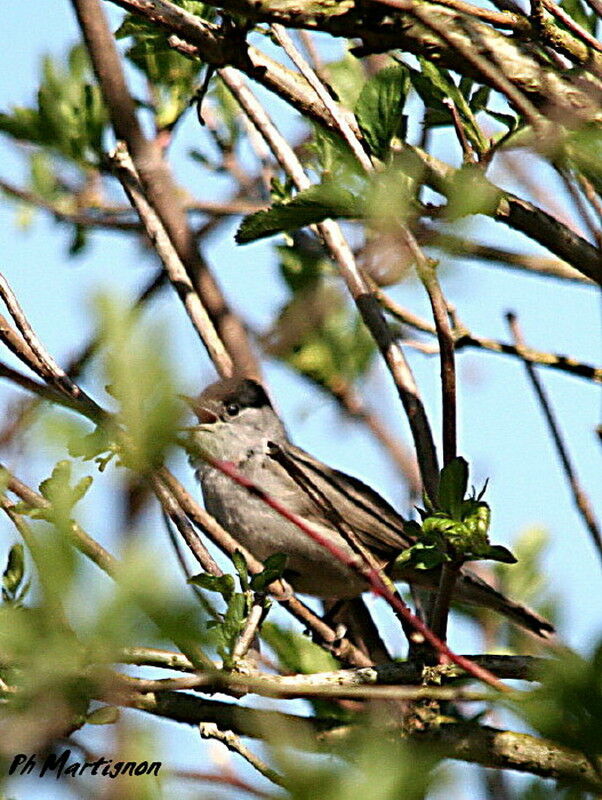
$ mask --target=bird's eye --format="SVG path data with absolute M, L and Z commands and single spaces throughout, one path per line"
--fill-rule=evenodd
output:
M 232 417 L 236 416 L 239 413 L 240 409 L 239 405 L 236 403 L 229 403 L 226 407 L 225 409 L 227 414 Z

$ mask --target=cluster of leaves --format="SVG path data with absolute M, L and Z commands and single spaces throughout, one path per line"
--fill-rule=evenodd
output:
M 82 167 L 97 167 L 101 161 L 103 138 L 108 120 L 98 87 L 91 82 L 89 62 L 85 47 L 78 45 L 71 49 L 66 66 L 48 57 L 43 58 L 42 78 L 37 97 L 37 108 L 16 107 L 9 113 L 0 113 L 0 130 L 10 135 L 17 140 L 40 146 Z
M 477 153 L 485 153 L 489 146 L 476 120 L 476 114 L 485 109 L 490 91 L 464 78 L 457 87 L 448 72 L 421 58 L 420 71 L 401 63 L 386 67 L 369 79 L 358 89 L 354 72 L 346 85 L 340 76 L 351 72 L 348 64 L 336 72 L 348 97 L 354 99 L 353 111 L 362 135 L 364 145 L 375 165 L 374 173 L 366 174 L 347 145 L 327 131 L 315 125 L 313 146 L 316 154 L 320 182 L 287 197 L 278 198 L 271 207 L 248 216 L 242 222 L 236 234 L 236 242 L 243 244 L 279 233 L 294 231 L 329 218 L 363 220 L 370 225 L 393 228 L 407 221 L 421 209 L 416 197 L 421 175 L 414 161 L 398 149 L 406 134 L 406 118 L 403 112 L 411 86 L 418 94 L 428 109 L 425 126 L 451 125 L 454 119 L 450 105 L 454 107 L 468 139 Z M 467 165 L 455 173 L 446 190 L 449 201 L 445 216 L 451 220 L 471 214 L 491 213 L 499 201 L 499 191 L 488 182 L 478 166 Z M 487 109 L 488 113 L 513 126 L 515 119 Z
M 115 34 L 117 39 L 130 38 L 133 42 L 126 52 L 127 58 L 147 77 L 151 96 L 151 104 L 157 130 L 169 129 L 177 122 L 188 107 L 193 96 L 201 65 L 198 59 L 189 59 L 174 50 L 168 43 L 168 34 L 139 16 L 127 15 Z M 193 0 L 179 0 L 176 4 L 188 12 L 208 21 L 215 17 L 215 9 L 207 4 Z
M 221 596 L 226 605 L 226 610 L 206 625 L 212 631 L 217 652 L 221 658 L 225 669 L 231 669 L 236 666 L 234 650 L 254 602 L 259 598 L 264 607 L 265 614 L 269 609 L 269 601 L 264 595 L 269 584 L 281 577 L 286 565 L 286 555 L 279 553 L 273 554 L 265 560 L 263 571 L 250 577 L 243 555 L 237 551 L 232 559 L 237 575 L 240 590 L 236 591 L 236 580 L 232 574 L 224 574 L 219 576 L 202 573 L 190 579 L 191 583 L 203 589 L 217 593 Z
M 466 497 L 468 485 L 468 463 L 461 457 L 457 457 L 443 468 L 440 475 L 438 495 L 434 503 L 425 495 L 426 509 L 419 509 L 421 524 L 411 521 L 406 524 L 406 532 L 417 540 L 416 544 L 404 551 L 396 560 L 396 565 L 426 570 L 434 568 L 445 562 L 459 564 L 472 560 L 492 560 L 515 564 L 516 559 L 508 549 L 500 545 L 491 545 L 488 536 L 491 515 L 489 505 L 481 500 L 486 486 L 478 496 L 473 488 L 472 496 Z
M 602 753 L 602 730 L 599 723 L 602 718 L 602 641 L 598 641 L 589 659 L 568 649 L 546 663 L 539 686 L 511 705 L 540 735 L 564 746 L 586 754 L 594 763 Z
M 82 207 L 94 208 L 99 202 L 95 175 L 102 162 L 104 141 L 108 123 L 108 117 L 99 88 L 93 81 L 87 53 L 83 46 L 77 45 L 70 50 L 65 63 L 47 56 L 43 59 L 41 80 L 37 95 L 37 104 L 33 107 L 16 107 L 8 112 L 0 113 L 0 130 L 18 142 L 35 146 L 28 154 L 29 164 L 29 189 L 43 203 L 60 213 L 74 213 Z M 86 229 L 79 224 L 74 224 L 69 252 L 72 256 L 81 252 L 86 243 Z M 19 212 L 19 222 L 25 226 L 30 221 L 32 206 L 24 201 Z M 65 165 L 80 178 L 76 190 L 72 189 L 65 177 Z

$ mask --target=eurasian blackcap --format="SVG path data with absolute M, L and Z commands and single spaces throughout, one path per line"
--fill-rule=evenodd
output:
M 233 378 L 212 384 L 191 404 L 199 422 L 190 429 L 191 445 L 217 459 L 234 463 L 239 472 L 316 528 L 349 554 L 353 551 L 338 527 L 329 519 L 328 508 L 334 509 L 359 542 L 381 566 L 388 566 L 401 551 L 414 543 L 404 532 L 404 520 L 388 502 L 361 481 L 329 467 L 291 443 L 262 386 L 254 380 Z M 239 542 L 261 560 L 274 553 L 287 554 L 286 576 L 296 591 L 325 598 L 349 598 L 357 596 L 368 588 L 362 578 L 343 564 L 301 530 L 202 458 L 192 455 L 191 460 L 201 484 L 206 508 Z M 496 610 L 520 625 L 542 636 L 549 636 L 555 630 L 548 622 L 529 609 L 508 599 L 464 567 L 457 582 L 455 599 Z M 437 571 L 407 570 L 393 576 L 429 588 L 436 588 L 439 578 Z

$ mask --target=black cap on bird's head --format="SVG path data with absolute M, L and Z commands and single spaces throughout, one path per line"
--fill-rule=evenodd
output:
M 268 397 L 262 385 L 254 379 L 236 377 L 221 380 L 209 385 L 197 398 L 183 397 L 203 424 L 209 424 L 220 419 L 225 420 L 232 419 L 238 415 L 241 410 L 252 408 L 260 409 L 272 407 Z

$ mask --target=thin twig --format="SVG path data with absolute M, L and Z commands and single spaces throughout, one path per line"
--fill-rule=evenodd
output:
M 266 606 L 264 598 L 256 595 L 242 630 L 233 648 L 232 655 L 234 659 L 243 659 L 253 644 L 266 613 Z
M 569 453 L 545 390 L 532 364 L 525 360 L 525 366 L 527 374 L 537 396 L 548 425 L 555 446 L 572 493 L 576 506 L 584 521 L 599 556 L 602 562 L 602 534 L 587 495 L 581 486 Z M 524 342 L 516 314 L 508 311 L 506 318 L 511 332 L 518 347 L 525 347 Z
M 394 661 L 374 666 L 308 674 L 303 673 L 295 675 L 269 675 L 277 686 L 292 688 L 300 682 L 321 687 L 332 685 L 342 686 L 405 685 L 420 684 L 424 678 L 423 666 L 417 662 L 407 661 Z M 537 681 L 547 659 L 530 656 L 488 655 L 475 654 L 464 657 L 486 668 L 498 677 L 505 679 Z M 120 663 L 150 666 L 190 673 L 195 671 L 195 665 L 181 653 L 154 648 L 130 647 L 124 649 L 119 656 Z M 429 668 L 444 682 L 465 679 L 466 673 L 456 665 L 448 663 Z
M 492 24 L 496 26 L 519 30 L 524 30 L 525 26 L 524 16 L 517 5 L 514 14 L 492 12 L 493 11 L 475 6 L 463 0 L 433 0 L 439 5 L 454 9 L 460 12 Z M 384 5 L 403 11 L 408 11 L 412 0 L 376 0 L 380 5 Z
M 284 27 L 279 24 L 272 24 L 271 29 L 279 43 L 316 93 L 335 122 L 343 138 L 348 145 L 358 161 L 366 172 L 371 172 L 373 168 L 372 162 L 346 118 L 322 81 L 296 47 Z
M 217 370 L 221 377 L 230 377 L 233 373 L 233 363 L 182 263 L 175 248 L 160 219 L 151 206 L 146 197 L 133 162 L 124 143 L 117 146 L 112 156 L 116 173 L 120 180 L 125 191 L 138 213 L 146 231 L 162 262 L 173 286 L 183 303 L 194 327 L 204 344 Z
M 287 699 L 302 698 L 396 700 L 428 700 L 466 702 L 489 702 L 497 700 L 497 696 L 486 692 L 473 691 L 455 687 L 425 686 L 404 686 L 344 685 L 333 682 L 323 685 L 302 678 L 314 676 L 296 676 L 296 680 L 285 683 L 279 680 L 279 676 L 249 676 L 237 673 L 228 673 L 220 671 L 213 674 L 200 674 L 178 678 L 152 679 L 141 679 L 123 676 L 128 687 L 132 687 L 138 692 L 159 692 L 194 689 L 230 693 L 237 697 L 243 692 L 268 697 Z
M 224 574 L 208 551 L 200 538 L 174 498 L 157 476 L 152 477 L 152 487 L 167 516 L 176 527 L 193 555 L 204 571 L 212 575 L 220 576 Z
M 199 725 L 199 731 L 202 738 L 207 739 L 213 739 L 222 743 L 231 751 L 241 756 L 256 770 L 262 775 L 273 783 L 279 786 L 285 787 L 286 785 L 284 778 L 243 744 L 239 736 L 232 731 L 226 731 L 219 729 L 216 723 L 210 722 L 201 722 Z
M 568 356 L 544 352 L 525 347 L 500 342 L 496 340 L 476 336 L 463 325 L 460 321 L 454 327 L 455 350 L 458 351 L 465 347 L 473 347 L 497 353 L 519 357 L 524 361 L 558 370 L 602 384 L 602 368 L 592 366 L 578 361 Z M 376 289 L 377 297 L 386 310 L 402 322 L 420 331 L 435 336 L 436 328 L 432 323 L 420 317 L 394 301 L 381 289 Z
M 590 33 L 585 29 L 571 16 L 559 6 L 551 0 L 540 0 L 543 6 L 565 26 L 569 30 L 578 38 L 588 46 L 602 53 L 602 44 Z
M 547 277 L 557 278 L 592 285 L 596 285 L 593 281 L 567 263 L 551 257 L 529 255 L 512 251 L 500 247 L 478 243 L 454 234 L 447 233 L 422 225 L 416 231 L 417 240 L 424 245 L 430 245 L 454 255 L 461 255 L 465 258 L 476 259 L 481 263 L 484 261 L 497 262 L 503 267 L 515 268 Z
M 94 406 L 99 413 L 103 410 L 75 383 L 68 376 L 42 344 L 26 317 L 6 278 L 0 273 L 0 295 L 28 346 L 29 350 L 35 354 L 35 360 L 28 366 L 45 380 L 76 401 L 80 400 L 90 406 Z M 27 353 L 27 349 L 23 349 L 23 354 Z
M 418 273 L 428 295 L 432 310 L 439 347 L 441 367 L 442 419 L 443 460 L 445 465 L 449 464 L 457 455 L 456 390 L 455 343 L 448 316 L 447 304 L 443 295 L 436 273 L 436 265 L 423 258 L 418 261 Z
M 463 155 L 463 164 L 475 164 L 477 160 L 471 143 L 468 138 L 455 102 L 450 97 L 444 97 L 442 101 L 445 106 L 450 110 L 455 131 L 461 147 Z

